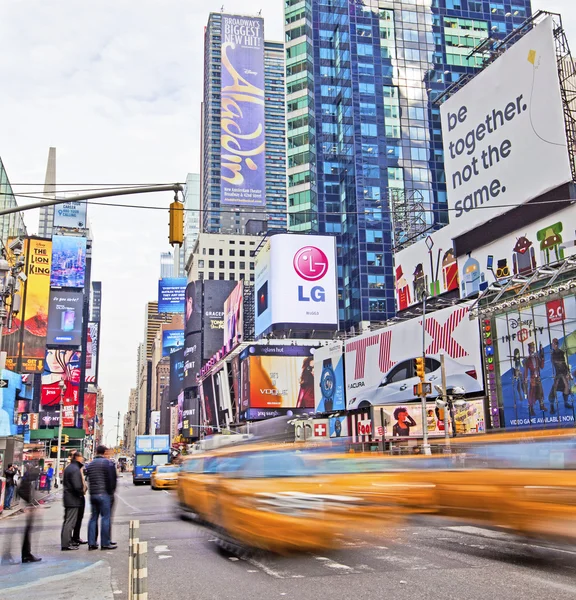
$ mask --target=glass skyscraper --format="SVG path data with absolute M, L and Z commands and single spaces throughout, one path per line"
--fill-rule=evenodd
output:
M 202 231 L 212 233 L 242 234 L 246 232 L 246 223 L 251 220 L 260 220 L 267 223 L 267 228 L 285 230 L 287 226 L 286 207 L 286 132 L 284 43 L 265 41 L 264 46 L 265 98 L 265 153 L 266 175 L 266 209 L 238 207 L 220 204 L 221 184 L 221 146 L 220 135 L 221 119 L 222 13 L 211 13 L 205 33 L 204 90 L 202 112 L 202 155 L 201 173 Z
M 333 233 L 338 235 L 340 318 L 341 329 L 349 330 L 364 323 L 384 321 L 395 314 L 393 263 L 393 248 L 414 241 L 428 229 L 447 223 L 446 193 L 439 108 L 434 102 L 443 91 L 465 73 L 481 66 L 483 58 L 470 52 L 485 38 L 500 39 L 530 16 L 530 1 L 438 0 L 285 0 L 287 133 L 288 141 L 288 226 L 291 231 Z

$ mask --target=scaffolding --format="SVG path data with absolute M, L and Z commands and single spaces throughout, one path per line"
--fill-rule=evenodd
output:
M 425 237 L 427 233 L 434 229 L 433 223 L 434 219 L 427 217 L 431 210 L 424 202 L 423 196 L 420 190 L 410 190 L 389 188 L 387 193 L 392 225 L 393 251 L 397 252 Z

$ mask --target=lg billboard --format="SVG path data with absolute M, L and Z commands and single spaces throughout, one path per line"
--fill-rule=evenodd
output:
M 259 336 L 272 330 L 300 328 L 329 330 L 338 328 L 338 304 L 337 281 L 336 248 L 335 238 L 330 236 L 278 234 L 270 238 L 257 255 L 255 263 L 256 315 L 256 335 Z
M 569 158 L 553 30 L 554 26 L 552 17 L 548 17 L 443 104 L 441 110 L 448 202 L 453 236 L 457 237 L 521 204 L 572 180 Z

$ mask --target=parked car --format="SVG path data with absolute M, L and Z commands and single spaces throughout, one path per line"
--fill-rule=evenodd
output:
M 413 392 L 414 385 L 420 381 L 416 374 L 416 362 L 414 357 L 399 362 L 386 373 L 377 387 L 368 388 L 361 391 L 351 401 L 348 406 L 349 410 L 369 407 L 373 405 L 400 404 L 416 399 Z M 474 366 L 465 365 L 445 355 L 446 380 L 448 391 L 457 388 L 464 388 L 466 395 L 482 392 L 483 388 L 481 376 L 476 370 Z M 434 384 L 440 385 L 442 381 L 440 357 L 436 355 L 427 355 L 425 361 L 426 382 L 432 382 L 432 394 L 428 397 L 433 398 L 439 396 Z

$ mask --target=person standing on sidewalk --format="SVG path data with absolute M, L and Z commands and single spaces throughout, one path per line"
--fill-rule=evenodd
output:
M 47 491 L 50 492 L 51 490 L 52 482 L 54 475 L 54 470 L 52 466 L 51 466 L 47 469 L 46 473 L 47 485 Z
M 115 497 L 115 493 L 117 485 L 117 472 L 116 467 L 113 461 L 109 460 L 110 465 L 110 469 L 111 485 L 112 492 L 110 496 L 110 523 L 110 536 L 111 544 L 115 545 L 117 543 L 112 540 L 112 524 L 114 513 Z
M 80 452 L 75 452 L 69 465 L 65 468 L 63 476 L 63 501 L 65 509 L 64 519 L 61 532 L 61 550 L 65 551 L 78 550 L 78 545 L 74 544 L 72 540 L 74 530 L 78 520 L 80 510 L 83 509 L 85 492 L 83 478 L 81 472 L 83 457 Z
M 82 504 L 79 510 L 72 537 L 72 541 L 73 545 L 80 545 L 87 544 L 89 541 L 81 539 L 81 527 L 83 518 L 85 511 L 86 498 L 85 497 L 87 490 L 87 485 L 84 472 L 85 472 L 84 465 L 84 456 L 78 452 L 79 457 L 78 462 L 80 466 L 80 475 L 81 473 L 83 487 Z
M 18 490 L 18 495 L 26 502 L 27 506 L 25 509 L 26 517 L 25 527 L 22 546 L 22 563 L 40 562 L 42 559 L 33 555 L 31 551 L 31 537 L 32 533 L 36 508 L 34 505 L 34 500 L 35 486 L 39 476 L 39 468 L 35 465 L 29 465 L 21 480 Z
M 98 548 L 97 543 L 97 537 L 98 521 L 100 517 L 100 530 L 101 550 L 107 550 L 116 549 L 117 545 L 111 543 L 110 536 L 110 497 L 114 492 L 112 479 L 110 469 L 110 462 L 105 456 L 107 449 L 105 446 L 98 446 L 95 459 L 86 467 L 86 473 L 89 487 L 91 507 L 91 517 L 89 522 L 88 533 L 89 550 L 94 550 Z
M 6 483 L 4 503 L 4 508 L 5 510 L 9 509 L 14 495 L 15 485 L 15 477 L 18 471 L 18 467 L 14 466 L 13 464 L 9 464 L 7 468 L 4 472 L 4 476 L 6 479 Z

